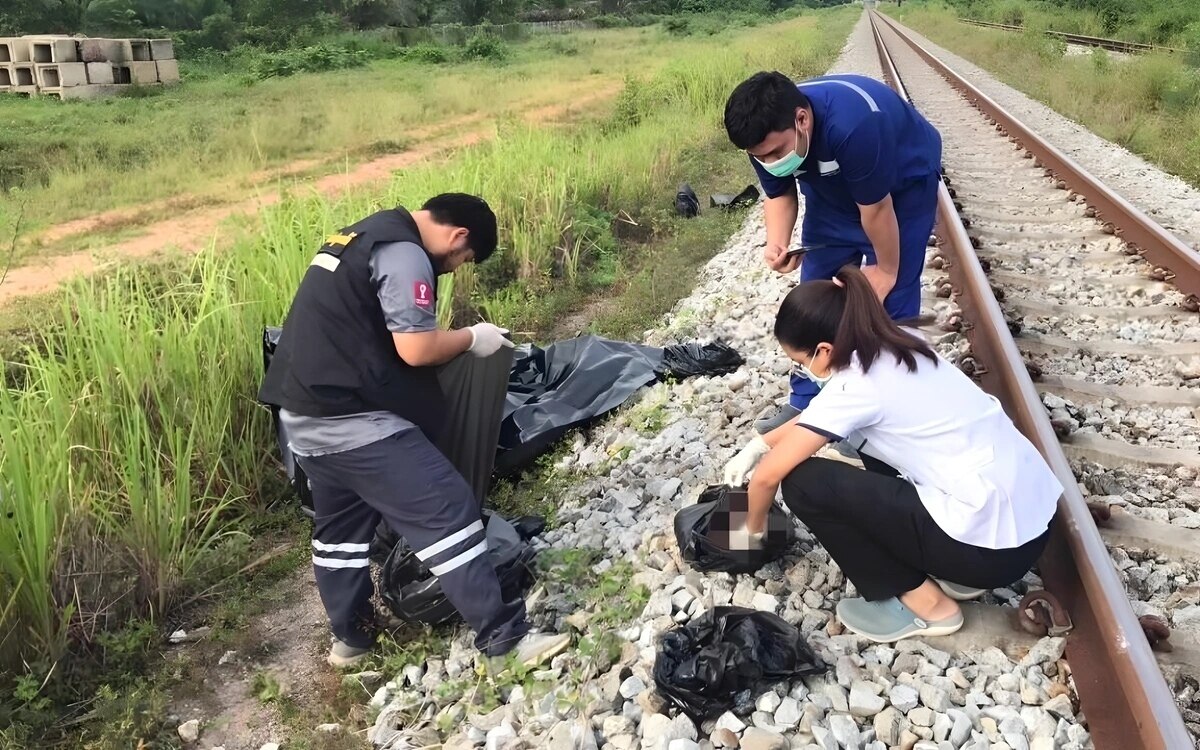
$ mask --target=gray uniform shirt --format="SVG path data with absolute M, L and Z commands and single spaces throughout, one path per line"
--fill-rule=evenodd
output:
M 415 243 L 402 242 L 376 245 L 369 260 L 372 281 L 376 288 L 388 329 L 395 333 L 424 332 L 436 329 L 437 323 L 434 296 L 436 277 L 428 256 Z M 414 427 L 413 423 L 389 411 L 376 411 L 324 418 L 303 416 L 281 408 L 280 419 L 292 453 L 302 456 L 317 456 L 353 450 Z

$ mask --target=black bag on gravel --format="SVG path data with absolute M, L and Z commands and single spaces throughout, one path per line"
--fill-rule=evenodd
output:
M 395 616 L 408 622 L 436 625 L 452 621 L 460 616 L 445 596 L 438 582 L 402 538 L 395 545 L 382 567 L 380 596 Z M 518 526 L 485 509 L 483 515 L 489 557 L 495 569 L 506 602 L 524 596 L 534 578 L 533 563 L 536 552 L 521 532 L 544 528 L 544 522 L 531 518 L 520 519 Z
M 794 537 L 794 524 L 782 509 L 773 504 L 768 514 L 767 529 L 761 548 L 748 550 L 729 550 L 721 536 L 729 530 L 729 517 L 731 512 L 745 512 L 748 507 L 748 497 L 745 490 L 720 485 L 709 487 L 703 491 L 697 504 L 684 507 L 677 512 L 674 521 L 675 534 L 682 558 L 699 571 L 722 571 L 732 573 L 753 573 L 767 563 L 780 558 L 792 544 Z
M 680 379 L 703 375 L 718 375 L 731 373 L 744 364 L 744 360 L 736 350 L 725 344 L 716 342 L 704 344 L 694 342 L 667 346 L 664 350 L 663 362 L 660 368 L 660 377 L 668 376 Z
M 697 723 L 717 716 L 735 706 L 739 692 L 750 691 L 752 700 L 770 683 L 824 671 L 827 667 L 814 654 L 797 628 L 774 614 L 738 607 L 718 607 L 700 615 L 688 624 L 666 633 L 660 641 L 654 669 L 654 677 L 658 691 Z
M 743 363 L 742 357 L 728 345 L 717 343 L 686 343 L 660 348 L 588 335 L 557 342 L 542 348 L 532 345 L 518 346 L 510 375 L 495 465 L 495 472 L 501 476 L 512 474 L 530 464 L 570 430 L 584 426 L 625 403 L 642 388 L 668 376 L 681 379 L 698 375 L 712 375 L 732 372 Z

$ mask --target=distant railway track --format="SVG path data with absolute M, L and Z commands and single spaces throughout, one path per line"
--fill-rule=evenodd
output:
M 1168 621 L 1136 616 L 1114 558 L 1148 553 L 1194 573 L 1200 568 L 1200 532 L 1111 511 L 1107 504 L 1089 506 L 1078 485 L 1107 482 L 1124 472 L 1154 472 L 1194 483 L 1200 463 L 1195 416 L 1200 408 L 1200 376 L 1185 369 L 1200 360 L 1200 256 L 1027 127 L 918 44 L 896 22 L 872 12 L 873 31 L 885 77 L 934 121 L 945 137 L 947 184 L 940 189 L 937 251 L 929 258 L 937 297 L 952 299 L 959 309 L 942 322 L 945 330 L 964 332 L 971 343 L 958 364 L 1000 400 L 1024 434 L 1040 449 L 1065 486 L 1051 543 L 1038 566 L 1047 591 L 1027 594 L 1020 611 L 1025 625 L 1039 619 L 1045 631 L 1068 633 L 1067 657 L 1096 748 L 1177 750 L 1193 747 L 1200 723 L 1196 702 L 1180 708 L 1151 647 L 1165 648 L 1171 634 Z M 1173 681 L 1200 668 L 1198 654 L 1178 636 L 1179 648 L 1167 668 Z M 1164 505 L 1185 500 L 1163 496 Z
M 1096 47 L 1112 51 L 1130 54 L 1138 54 L 1156 51 L 1176 53 L 1184 51 L 1176 48 L 1129 41 L 1111 39 L 1049 30 L 1044 32 L 1048 36 L 1060 39 L 1069 44 Z M 1011 31 L 1025 31 L 1024 27 L 1016 25 L 1003 24 L 972 19 L 960 18 L 960 22 L 974 26 Z

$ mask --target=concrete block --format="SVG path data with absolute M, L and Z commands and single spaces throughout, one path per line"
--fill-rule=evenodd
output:
M 94 85 L 115 84 L 114 66 L 109 62 L 91 62 L 86 64 L 87 70 L 87 83 Z
M 138 61 L 136 62 L 130 62 L 125 65 L 119 67 L 127 70 L 129 79 L 128 83 L 139 85 L 153 84 L 158 82 L 158 75 L 156 63 L 152 61 Z M 119 80 L 116 82 L 120 83 L 123 81 Z
M 27 98 L 30 98 L 38 95 L 38 90 L 36 86 L 14 86 L 6 90 L 6 93 Z
M 86 64 L 82 63 L 65 63 L 61 64 L 35 64 L 37 86 L 43 89 L 54 89 L 84 85 L 88 83 L 87 77 Z
M 38 75 L 38 85 L 45 89 L 73 87 L 87 84 L 87 66 L 83 63 L 62 63 L 50 65 L 35 65 Z
M 36 86 L 36 72 L 33 64 L 14 64 L 9 67 L 12 80 L 13 87 L 23 87 Z
M 78 62 L 78 51 L 75 39 L 63 37 L 35 37 L 30 40 L 32 62 L 41 64 L 74 62 Z
M 130 60 L 136 62 L 152 61 L 151 46 L 150 41 L 146 39 L 130 39 L 128 41 L 131 47 L 131 55 Z
M 43 89 L 57 89 L 61 87 L 61 80 L 59 74 L 59 66 L 54 64 L 38 64 L 35 66 L 36 78 L 36 85 Z
M 152 59 L 156 61 L 175 59 L 172 39 L 155 39 L 149 41 Z
M 97 85 L 94 84 L 61 89 L 60 99 L 65 100 L 85 100 L 114 96 L 121 92 L 123 87 L 118 85 Z
M 30 45 L 27 39 L 19 38 L 0 38 L 0 64 L 19 62 L 29 62 L 31 53 Z
M 174 84 L 180 81 L 178 65 L 177 60 L 159 60 L 155 62 L 157 69 L 158 81 L 165 84 Z
M 5 65 L 0 65 L 0 89 L 7 89 L 13 85 L 13 79 L 12 72 L 9 66 Z
M 128 61 L 132 59 L 131 43 L 127 40 L 105 39 L 85 39 L 79 41 L 81 61 L 89 63 L 102 62 L 118 63 Z

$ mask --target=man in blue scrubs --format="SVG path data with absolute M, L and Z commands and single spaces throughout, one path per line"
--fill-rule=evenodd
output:
M 766 261 L 777 272 L 789 273 L 800 267 L 802 281 L 831 278 L 845 264 L 861 265 L 893 320 L 916 318 L 920 312 L 920 280 L 927 243 L 935 220 L 941 157 L 941 135 L 919 112 L 879 80 L 857 75 L 829 75 L 797 83 L 778 72 L 759 72 L 739 85 L 728 99 L 724 119 L 729 138 L 735 146 L 746 151 L 765 191 Z M 757 420 L 755 427 L 762 434 L 797 416 L 818 392 L 818 384 L 793 372 L 789 404 L 777 414 Z M 800 252 L 788 253 L 798 214 L 797 184 L 806 201 Z

